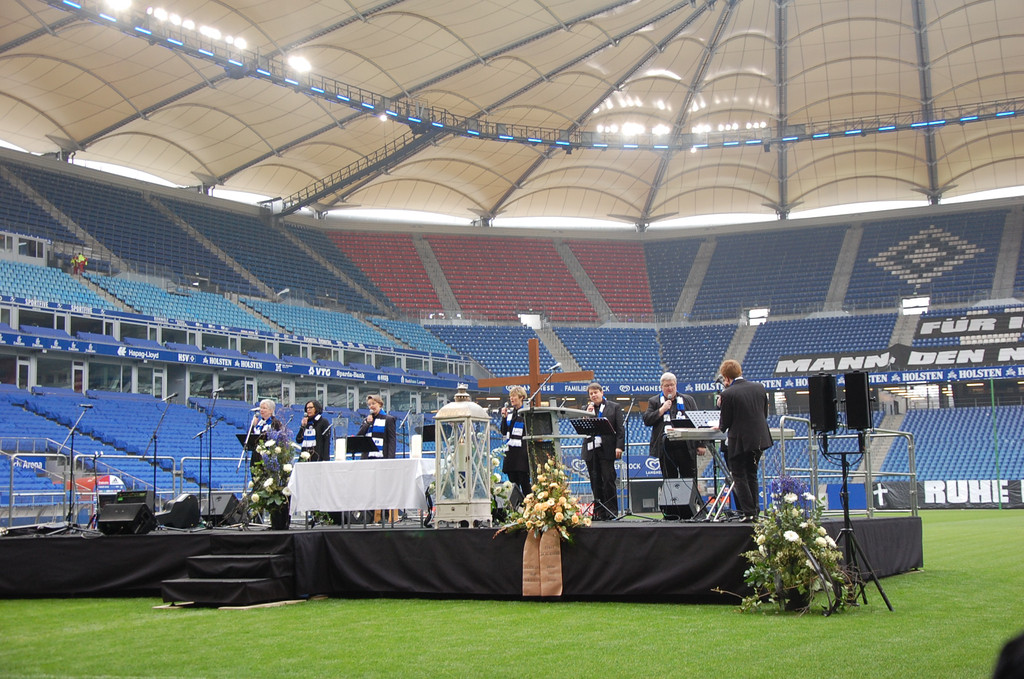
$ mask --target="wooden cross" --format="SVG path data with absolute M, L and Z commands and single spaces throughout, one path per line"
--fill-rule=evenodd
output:
M 540 406 L 540 388 L 543 383 L 561 383 L 577 381 L 592 381 L 594 377 L 594 371 L 583 371 L 560 373 L 540 373 L 539 340 L 536 338 L 532 338 L 528 340 L 529 364 L 529 375 L 523 375 L 499 378 L 486 378 L 478 380 L 478 386 L 484 388 L 510 386 L 526 383 L 530 388 L 530 397 L 534 402 L 534 406 Z

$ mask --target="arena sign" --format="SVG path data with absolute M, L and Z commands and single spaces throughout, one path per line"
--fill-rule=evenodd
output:
M 779 358 L 774 369 L 774 375 L 813 375 L 821 372 L 838 373 L 858 370 L 872 372 L 899 369 L 913 370 L 924 368 L 961 368 L 975 366 L 979 368 L 1005 366 L 1024 362 L 1024 348 L 1018 344 L 991 344 L 983 346 L 957 346 L 914 348 L 903 345 L 894 345 L 883 351 L 818 354 L 787 355 Z
M 372 382 L 454 390 L 460 381 L 447 378 L 392 374 L 378 371 L 331 368 L 239 357 L 215 356 L 199 351 L 194 352 L 127 346 L 111 339 L 111 343 L 4 331 L 0 335 L 0 347 L 71 354 L 105 356 L 188 365 Z M 781 376 L 768 377 L 749 375 L 771 391 L 807 388 L 807 376 L 821 372 L 836 372 L 838 385 L 845 384 L 842 372 L 860 369 L 870 371 L 869 382 L 875 386 L 930 382 L 953 382 L 986 379 L 1019 379 L 1024 377 L 1024 347 L 1008 346 L 999 348 L 998 356 L 1019 361 L 1004 365 L 969 367 L 949 365 L 946 351 L 963 354 L 995 348 L 969 349 L 910 349 L 914 369 L 880 372 L 868 367 L 888 360 L 842 360 L 855 354 L 833 355 L 828 361 L 817 361 L 815 356 L 785 357 L 778 364 L 799 359 L 800 363 L 785 363 L 788 371 Z M 639 399 L 660 392 L 660 384 L 642 381 L 622 382 L 601 380 L 607 395 L 621 400 L 627 397 Z M 552 397 L 587 396 L 587 382 L 545 384 L 541 392 Z M 685 393 L 712 393 L 722 387 L 713 381 L 679 382 L 679 391 Z M 932 359 L 932 353 L 943 360 Z
M 49 352 L 62 352 L 73 354 L 116 357 L 129 359 L 221 368 L 319 377 L 448 389 L 455 389 L 460 380 L 409 375 L 400 375 L 373 370 L 359 370 L 331 368 L 275 361 L 256 360 L 242 357 L 216 356 L 201 352 L 175 351 L 163 349 L 131 347 L 122 344 L 34 335 L 29 333 L 9 332 L 0 332 L 0 348 L 8 347 Z
M 973 340 L 993 339 L 999 342 L 1018 341 L 1024 329 L 1024 313 L 984 313 L 977 315 L 969 315 L 952 317 L 923 317 L 919 320 L 915 333 L 915 340 L 941 338 L 959 341 L 964 337 L 969 337 Z M 1013 336 L 1008 338 L 1004 335 Z

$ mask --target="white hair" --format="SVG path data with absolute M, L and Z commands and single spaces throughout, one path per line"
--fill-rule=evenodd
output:
M 274 400 L 268 399 L 263 399 L 258 403 L 261 407 L 265 405 L 270 409 L 271 414 L 274 414 L 276 410 L 276 404 Z
M 677 379 L 675 374 L 671 372 L 666 372 L 661 375 L 659 382 L 663 382 L 667 380 L 677 384 Z

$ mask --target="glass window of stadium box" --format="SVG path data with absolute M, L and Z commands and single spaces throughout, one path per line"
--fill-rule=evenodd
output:
M 88 388 L 92 390 L 119 392 L 130 392 L 132 385 L 132 366 L 124 363 L 112 363 L 97 361 L 90 361 L 89 367 Z
M 212 371 L 195 369 L 191 369 L 188 373 L 188 392 L 189 396 L 198 397 L 209 397 L 214 388 L 214 376 Z
M 36 361 L 37 385 L 46 387 L 72 388 L 72 361 L 67 359 L 55 358 L 40 356 Z

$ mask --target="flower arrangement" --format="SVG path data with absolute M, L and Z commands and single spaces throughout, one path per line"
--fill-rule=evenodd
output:
M 498 532 L 512 532 L 523 529 L 540 534 L 554 529 L 564 540 L 571 542 L 571 529 L 590 525 L 590 518 L 586 517 L 577 498 L 570 493 L 566 468 L 561 462 L 549 460 L 542 465 L 538 465 L 537 482 L 532 485 L 532 492 L 526 496 L 521 511 L 510 514 L 509 521 Z
M 742 599 L 741 610 L 755 610 L 766 604 L 803 613 L 810 609 L 817 594 L 824 593 L 829 601 L 826 613 L 844 607 L 855 595 L 852 580 L 841 564 L 843 556 L 833 539 L 820 524 L 822 505 L 799 480 L 784 476 L 773 481 L 769 488 L 772 503 L 754 525 L 754 540 L 758 549 L 743 553 L 750 565 L 744 574 L 746 583 L 754 589 L 753 594 Z
M 256 449 L 261 459 L 252 465 L 252 479 L 249 484 L 249 507 L 254 514 L 259 514 L 265 510 L 270 512 L 287 507 L 291 492 L 287 487 L 293 469 L 293 465 L 299 446 L 293 441 L 290 433 L 285 428 L 268 434 L 265 440 L 259 441 Z M 298 456 L 301 461 L 309 458 L 309 453 L 304 451 Z
M 493 519 L 497 521 L 502 521 L 507 518 L 509 511 L 509 502 L 514 484 L 508 480 L 502 481 L 501 467 L 502 459 L 494 455 L 491 459 L 492 470 L 491 477 L 491 511 Z M 501 450 L 496 448 L 492 453 Z

